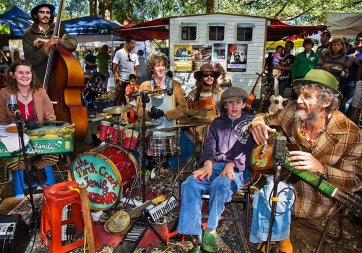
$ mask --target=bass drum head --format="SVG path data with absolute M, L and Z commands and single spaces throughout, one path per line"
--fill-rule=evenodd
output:
M 122 191 L 122 181 L 121 176 L 117 168 L 113 162 L 105 156 L 96 152 L 87 152 L 79 155 L 73 162 L 71 168 L 71 172 L 73 180 L 80 184 L 87 184 L 87 190 L 90 208 L 94 210 L 107 210 L 117 203 Z

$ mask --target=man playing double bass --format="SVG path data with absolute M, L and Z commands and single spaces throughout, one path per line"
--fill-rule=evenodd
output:
M 259 144 L 264 144 L 273 132 L 272 126 L 280 127 L 291 141 L 303 146 L 307 151 L 290 151 L 290 165 L 297 170 L 309 171 L 324 177 L 326 181 L 342 190 L 353 192 L 361 189 L 362 173 L 362 131 L 342 113 L 338 110 L 340 101 L 340 95 L 336 78 L 331 74 L 323 70 L 312 69 L 303 78 L 294 80 L 293 85 L 294 90 L 298 96 L 297 100 L 291 102 L 283 109 L 272 115 L 266 116 L 260 114 L 253 120 L 250 129 L 255 141 Z M 319 191 L 314 187 L 304 181 L 298 181 L 294 186 L 285 182 L 280 182 L 286 186 L 278 185 L 278 191 L 283 197 L 279 196 L 277 207 L 278 212 L 274 222 L 271 241 L 280 241 L 280 252 L 293 253 L 293 248 L 289 239 L 291 216 L 291 208 L 294 196 L 288 194 L 291 188 L 295 188 L 295 201 L 294 214 L 298 217 L 308 217 L 319 218 L 331 216 L 336 211 L 336 202 Z M 262 190 L 255 194 L 253 201 L 253 218 L 250 239 L 252 243 L 261 243 L 267 240 L 269 224 L 270 210 L 267 205 L 269 197 L 268 183 Z M 265 253 L 265 247 L 261 245 L 260 249 Z M 269 180 L 271 186 L 273 180 Z
M 25 58 L 27 60 L 31 63 L 34 70 L 39 80 L 43 81 L 45 75 L 48 59 L 49 52 L 52 45 L 60 44 L 65 48 L 74 52 L 78 44 L 75 38 L 72 37 L 65 33 L 64 29 L 60 29 L 59 37 L 57 36 L 53 36 L 54 27 L 55 25 L 54 21 L 55 7 L 50 4 L 43 3 L 36 6 L 31 10 L 31 16 L 34 22 L 24 33 L 22 39 Z

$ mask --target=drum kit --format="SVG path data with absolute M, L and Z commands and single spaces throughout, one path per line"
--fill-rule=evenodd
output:
M 117 120 L 109 121 L 101 121 L 99 131 L 99 138 L 102 142 L 99 146 L 88 152 L 80 154 L 75 160 L 72 165 L 72 174 L 77 183 L 86 183 L 94 186 L 94 205 L 95 209 L 102 210 L 109 209 L 113 205 L 117 206 L 118 201 L 120 197 L 130 198 L 135 196 L 145 183 L 150 188 L 165 189 L 164 182 L 159 182 L 152 186 L 152 182 L 142 182 L 141 176 L 147 172 L 143 165 L 144 159 L 156 161 L 153 171 L 157 171 L 158 176 L 165 161 L 170 157 L 176 155 L 178 156 L 178 168 L 176 177 L 178 178 L 180 173 L 179 165 L 181 152 L 180 141 L 180 135 L 181 129 L 186 129 L 206 124 L 211 122 L 211 120 L 191 116 L 181 122 L 182 124 L 175 125 L 171 127 L 157 129 L 157 135 L 150 131 L 146 131 L 145 137 L 139 131 L 144 125 L 146 129 L 160 126 L 156 123 L 152 122 L 141 122 L 129 123 L 123 119 L 124 114 L 131 111 L 132 108 L 127 106 L 113 106 L 103 110 L 104 113 L 110 114 Z M 117 181 L 120 186 L 119 192 L 110 193 L 113 187 L 113 181 Z M 173 186 L 167 188 L 167 194 L 171 194 L 176 196 L 176 188 L 174 184 Z M 177 179 L 173 178 L 168 180 L 176 183 Z M 88 192 L 90 191 L 92 187 L 88 187 Z M 152 174 L 148 181 L 152 180 Z M 93 173 L 93 178 L 89 175 Z

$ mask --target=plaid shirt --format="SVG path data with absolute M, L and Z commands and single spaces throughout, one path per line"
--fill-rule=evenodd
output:
M 336 109 L 332 114 L 331 119 L 327 125 L 325 130 L 319 138 L 315 147 L 311 152 L 313 156 L 326 166 L 327 174 L 327 181 L 342 190 L 352 191 L 356 191 L 361 188 L 362 174 L 362 131 L 343 114 Z M 333 213 L 335 209 L 336 202 L 330 198 L 324 195 L 315 188 L 301 179 L 295 186 L 296 196 L 295 215 L 299 217 L 316 217 L 327 216 Z M 306 141 L 297 131 L 302 124 L 294 118 L 297 103 L 295 101 L 288 104 L 284 109 L 273 115 L 266 116 L 264 119 L 266 124 L 270 126 L 280 126 L 288 137 L 294 138 L 298 143 L 304 146 Z M 255 118 L 260 120 L 261 115 Z

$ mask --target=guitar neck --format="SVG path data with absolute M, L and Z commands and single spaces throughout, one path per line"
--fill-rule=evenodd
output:
M 308 170 L 298 170 L 291 166 L 288 158 L 284 161 L 283 167 L 289 170 L 310 184 L 315 187 L 328 196 L 332 197 L 338 201 L 342 205 L 350 210 L 358 216 L 362 215 L 362 198 L 355 194 L 351 192 L 343 191 L 339 189 L 325 180 L 320 178 L 319 176 Z
M 134 208 L 128 212 L 131 218 L 135 217 L 136 216 L 145 209 L 152 204 L 154 204 L 150 201 L 146 201 L 145 203 L 140 206 L 139 206 L 135 208 Z
M 328 196 L 333 197 L 336 193 L 338 189 L 338 188 L 333 185 L 329 183 L 325 180 L 320 178 L 319 176 L 308 170 L 298 170 L 291 166 L 289 162 L 289 161 L 288 157 L 284 162 L 283 167 L 289 170 L 304 180 L 320 190 Z

